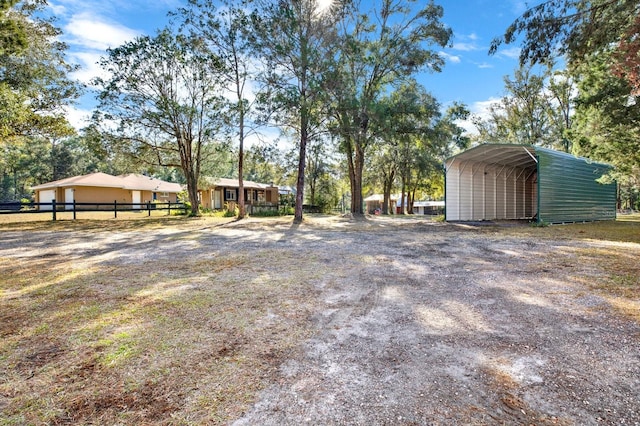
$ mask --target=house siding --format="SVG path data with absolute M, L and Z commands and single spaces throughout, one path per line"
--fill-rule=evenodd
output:
M 220 191 L 221 203 L 220 208 L 226 208 L 233 209 L 237 205 L 239 192 L 238 187 L 222 186 L 214 186 L 199 190 L 201 207 L 208 209 L 215 209 L 215 200 L 212 198 L 215 197 L 216 191 Z M 245 205 L 258 205 L 262 204 L 273 205 L 278 203 L 278 188 L 274 186 L 263 188 L 245 187 L 244 192 Z M 232 192 L 235 197 L 228 197 L 228 191 Z

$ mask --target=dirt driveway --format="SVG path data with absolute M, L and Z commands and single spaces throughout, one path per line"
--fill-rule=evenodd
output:
M 150 260 L 179 264 L 181 259 L 199 260 L 238 252 L 262 261 L 259 272 L 276 280 L 294 276 L 299 290 L 311 299 L 303 320 L 312 330 L 297 342 L 297 348 L 280 358 L 264 384 L 236 416 L 224 422 L 236 425 L 451 425 L 532 425 L 640 425 L 640 325 L 620 314 L 588 286 L 606 276 L 602 268 L 583 255 L 611 249 L 623 256 L 640 259 L 640 244 L 571 239 L 527 238 L 501 230 L 410 220 L 375 218 L 361 223 L 339 218 L 311 219 L 296 228 L 290 221 L 251 220 L 214 225 L 205 221 L 192 224 L 189 229 L 159 230 L 152 243 L 134 231 L 123 234 L 95 231 L 24 233 L 8 231 L 0 248 L 0 259 L 47 257 L 47 247 L 36 244 L 46 238 L 57 239 L 56 256 L 71 256 L 87 264 L 115 263 L 131 271 Z M 198 417 L 180 421 L 168 414 L 151 424 L 198 424 Z M 267 308 L 256 321 L 263 323 L 283 320 L 278 312 Z M 282 293 L 280 303 L 295 305 L 299 301 L 288 291 Z M 38 247 L 27 254 L 19 248 L 30 241 Z M 241 268 L 233 273 L 243 281 L 252 277 Z M 95 249 L 116 242 L 111 250 Z

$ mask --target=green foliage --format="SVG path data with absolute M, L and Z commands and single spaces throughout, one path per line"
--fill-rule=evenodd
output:
M 295 214 L 295 210 L 294 207 L 289 206 L 284 206 L 280 211 L 282 216 L 283 215 L 293 215 Z
M 256 182 L 268 182 L 281 183 L 282 179 L 287 177 L 295 168 L 293 166 L 289 168 L 285 163 L 282 153 L 278 148 L 276 144 L 263 143 L 261 144 L 255 144 L 246 150 L 245 157 L 244 177 L 248 180 Z
M 326 113 L 326 87 L 329 82 L 329 74 L 332 51 L 337 45 L 336 25 L 340 15 L 318 10 L 316 0 L 302 0 L 293 2 L 266 1 L 259 3 L 259 8 L 252 13 L 253 32 L 252 43 L 255 50 L 260 56 L 265 66 L 260 78 L 268 90 L 259 96 L 264 120 L 272 121 L 286 133 L 295 135 L 298 150 L 296 187 L 297 193 L 295 219 L 301 221 L 305 187 L 306 152 L 309 141 L 322 130 L 320 126 Z
M 23 22 L 12 8 L 18 3 L 18 0 L 0 0 L 0 55 L 9 55 L 21 53 L 28 45 L 28 31 Z
M 39 3 L 23 2 L 20 7 L 6 12 L 15 2 L 6 0 L 0 7 L 0 26 L 0 138 L 17 137 L 36 137 L 59 138 L 71 135 L 75 132 L 65 118 L 63 107 L 72 103 L 81 93 L 80 87 L 67 76 L 77 68 L 66 63 L 65 56 L 66 45 L 57 41 L 61 31 L 48 21 L 39 18 L 37 12 L 45 6 Z M 14 30 L 20 33 L 18 41 L 6 33 Z M 13 30 L 6 26 L 12 26 Z
M 521 64 L 545 63 L 552 57 L 566 57 L 570 68 L 578 66 L 591 56 L 605 53 L 609 60 L 607 66 L 610 73 L 620 79 L 625 81 L 634 96 L 638 96 L 640 91 L 640 39 L 637 35 L 640 30 L 640 4 L 636 1 L 547 0 L 529 9 L 508 27 L 504 35 L 493 40 L 489 53 L 494 54 L 503 43 L 513 43 L 520 35 L 524 35 L 520 57 Z
M 382 94 L 391 90 L 391 86 L 405 80 L 418 71 L 426 69 L 440 71 L 444 61 L 430 46 L 446 46 L 452 35 L 452 31 L 440 22 L 444 10 L 430 1 L 415 13 L 416 1 L 398 2 L 390 0 L 379 0 L 368 13 L 362 13 L 357 6 L 347 7 L 337 47 L 332 56 L 335 60 L 330 77 L 331 85 L 327 86 L 331 101 L 331 130 L 339 140 L 341 152 L 347 157 L 352 198 L 351 208 L 353 214 L 362 214 L 363 201 L 362 193 L 363 171 L 368 152 L 377 139 L 374 131 L 376 122 L 384 122 L 388 110 L 379 101 Z M 370 20 L 369 16 L 380 17 L 375 22 Z
M 225 207 L 223 211 L 223 216 L 226 217 L 237 217 L 239 212 L 239 207 L 235 204 L 234 204 L 232 209 L 228 204 L 225 204 Z
M 266 209 L 264 210 L 259 210 L 252 213 L 253 218 L 254 217 L 273 217 L 280 216 L 282 215 L 280 211 L 276 209 Z
M 504 76 L 506 95 L 490 107 L 490 118 L 485 121 L 475 118 L 475 124 L 480 134 L 479 139 L 484 142 L 524 144 L 543 146 L 571 153 L 571 144 L 566 135 L 572 124 L 575 86 L 572 79 L 567 72 L 555 71 L 550 64 L 542 68 L 540 74 L 536 74 L 533 67 L 525 66 L 515 70 L 513 77 Z
M 557 79 L 551 79 L 545 92 L 553 94 L 557 111 L 548 121 L 553 129 L 546 131 L 547 137 L 558 142 L 553 147 L 615 165 L 613 175 L 622 185 L 621 196 L 629 198 L 619 201 L 620 205 L 630 202 L 640 180 L 640 133 L 639 129 L 640 107 L 638 100 L 640 93 L 640 40 L 640 4 L 636 1 L 549 0 L 530 8 L 510 25 L 503 36 L 492 41 L 490 53 L 495 53 L 502 44 L 515 42 L 519 35 L 524 35 L 520 59 L 522 65 L 548 63 L 550 58 L 562 56 L 567 63 L 567 70 Z M 498 126 L 481 125 L 481 134 L 499 131 Z M 576 83 L 578 98 L 572 100 Z
M 197 185 L 202 167 L 214 151 L 215 138 L 224 138 L 222 131 L 226 118 L 226 101 L 221 95 L 224 80 L 221 76 L 222 68 L 221 60 L 206 47 L 199 38 L 175 34 L 168 28 L 161 31 L 154 37 L 145 36 L 108 51 L 108 57 L 101 60 L 101 66 L 111 77 L 107 80 L 97 79 L 94 83 L 101 88 L 100 103 L 94 115 L 94 126 L 102 136 L 108 139 L 112 148 L 124 152 L 140 161 L 167 167 L 179 168 L 184 176 L 191 205 L 191 215 L 199 215 L 199 207 Z

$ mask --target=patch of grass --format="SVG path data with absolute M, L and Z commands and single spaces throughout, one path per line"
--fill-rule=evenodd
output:
M 503 228 L 499 231 L 503 234 L 513 234 L 536 238 L 586 239 L 636 243 L 640 244 L 640 214 L 623 216 L 616 221 L 602 221 L 581 223 L 559 224 L 541 226 L 519 227 Z M 487 231 L 495 231 L 495 227 L 488 227 Z
M 577 252 L 582 262 L 587 264 L 596 265 L 607 274 L 600 279 L 589 280 L 586 285 L 597 291 L 607 299 L 613 307 L 625 315 L 640 322 L 640 262 L 638 262 L 638 249 L 634 250 L 633 246 L 612 244 L 606 248 L 590 249 L 581 249 Z
M 314 292 L 302 283 L 318 275 L 313 263 L 302 263 L 291 254 L 257 250 L 250 253 L 229 253 L 205 259 L 180 256 L 180 260 L 169 264 L 164 260 L 150 259 L 131 268 L 116 264 L 97 264 L 87 267 L 77 260 L 58 256 L 43 257 L 34 268 L 33 259 L 17 257 L 0 264 L 0 356 L 4 378 L 0 383 L 0 394 L 4 396 L 2 420 L 5 424 L 166 424 L 225 424 L 240 415 L 272 378 L 281 362 L 292 354 L 311 332 L 309 318 Z M 33 226 L 57 230 L 74 229 L 88 238 L 97 230 L 92 223 L 58 223 Z M 192 222 L 188 219 L 175 219 L 188 229 L 217 224 L 216 219 Z M 128 233 L 142 224 L 123 222 L 106 226 Z

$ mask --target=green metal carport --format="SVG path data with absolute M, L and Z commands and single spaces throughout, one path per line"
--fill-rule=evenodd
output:
M 522 219 L 534 220 L 540 223 L 555 223 L 612 220 L 616 219 L 616 183 L 598 183 L 599 178 L 611 170 L 611 166 L 549 149 L 528 145 L 498 144 L 482 144 L 449 158 L 445 162 L 445 220 L 451 221 L 515 220 Z

